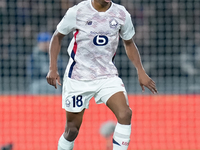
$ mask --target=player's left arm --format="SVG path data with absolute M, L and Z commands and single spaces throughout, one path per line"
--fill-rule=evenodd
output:
M 147 75 L 144 69 L 142 64 L 140 55 L 137 47 L 135 43 L 132 38 L 129 40 L 123 40 L 126 52 L 126 53 L 128 57 L 134 65 L 137 71 L 138 77 L 139 82 L 141 87 L 143 91 L 145 90 L 144 87 L 145 86 L 154 94 L 158 93 L 157 92 L 156 85 L 154 81 Z

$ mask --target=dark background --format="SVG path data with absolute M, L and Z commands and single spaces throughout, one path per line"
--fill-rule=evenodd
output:
M 139 49 L 144 67 L 151 78 L 156 81 L 159 93 L 171 94 L 178 93 L 182 94 L 187 93 L 200 93 L 200 0 L 114 0 L 114 2 L 124 5 L 132 16 L 132 20 L 135 27 L 136 33 L 134 39 Z M 31 81 L 27 76 L 26 70 L 27 68 L 27 58 L 32 52 L 34 47 L 37 43 L 36 37 L 39 32 L 50 32 L 52 35 L 56 27 L 68 8 L 81 1 L 79 0 L 31 0 L 27 1 L 23 0 L 1 0 L 0 5 L 0 94 L 27 94 L 27 88 Z M 141 89 L 138 83 L 136 70 L 127 57 L 121 39 L 115 60 L 115 63 L 119 71 L 120 78 L 122 78 L 129 93 L 141 94 Z M 67 47 L 72 36 L 71 34 L 65 37 L 62 43 L 61 57 L 68 62 Z M 64 68 L 59 71 L 62 76 L 64 72 Z M 147 95 L 149 93 L 147 89 L 146 91 Z M 44 76 L 40 78 L 46 78 Z

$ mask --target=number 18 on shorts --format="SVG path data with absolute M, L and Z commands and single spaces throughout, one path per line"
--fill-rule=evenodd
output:
M 65 104 L 64 109 L 65 109 L 71 112 L 78 112 L 82 111 L 85 107 L 82 105 L 84 104 L 83 97 L 82 95 L 74 95 L 66 98 L 65 99 L 64 106 Z
M 94 98 L 96 103 L 99 104 L 103 103 L 106 104 L 107 100 L 114 94 L 120 91 L 126 93 L 126 91 L 122 81 L 119 77 L 114 77 L 112 78 L 108 78 L 99 80 L 83 81 L 75 80 L 70 78 L 66 78 L 64 79 L 62 97 L 62 108 L 69 112 L 80 112 L 84 109 L 89 107 L 89 103 L 93 96 Z

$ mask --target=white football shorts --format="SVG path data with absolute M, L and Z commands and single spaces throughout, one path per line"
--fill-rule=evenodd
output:
M 126 91 L 124 85 L 122 81 L 119 77 L 116 76 L 116 77 L 104 79 L 94 80 L 85 81 L 79 80 L 75 80 L 67 77 L 65 78 L 63 83 L 62 100 L 62 108 L 69 112 L 81 112 L 84 108 L 88 108 L 89 107 L 89 103 L 92 97 L 94 97 L 97 104 L 104 103 L 106 104 L 107 100 L 114 94 L 121 91 L 124 93 L 128 104 L 127 92 Z

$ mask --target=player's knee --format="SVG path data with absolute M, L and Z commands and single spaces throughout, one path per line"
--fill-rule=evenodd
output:
M 77 136 L 79 131 L 77 127 L 69 127 L 65 132 L 65 138 L 69 141 L 74 141 L 75 140 Z
M 118 118 L 118 122 L 124 124 L 130 124 L 131 123 L 132 111 L 130 108 L 129 109 L 125 109 L 125 110 L 119 112 Z

